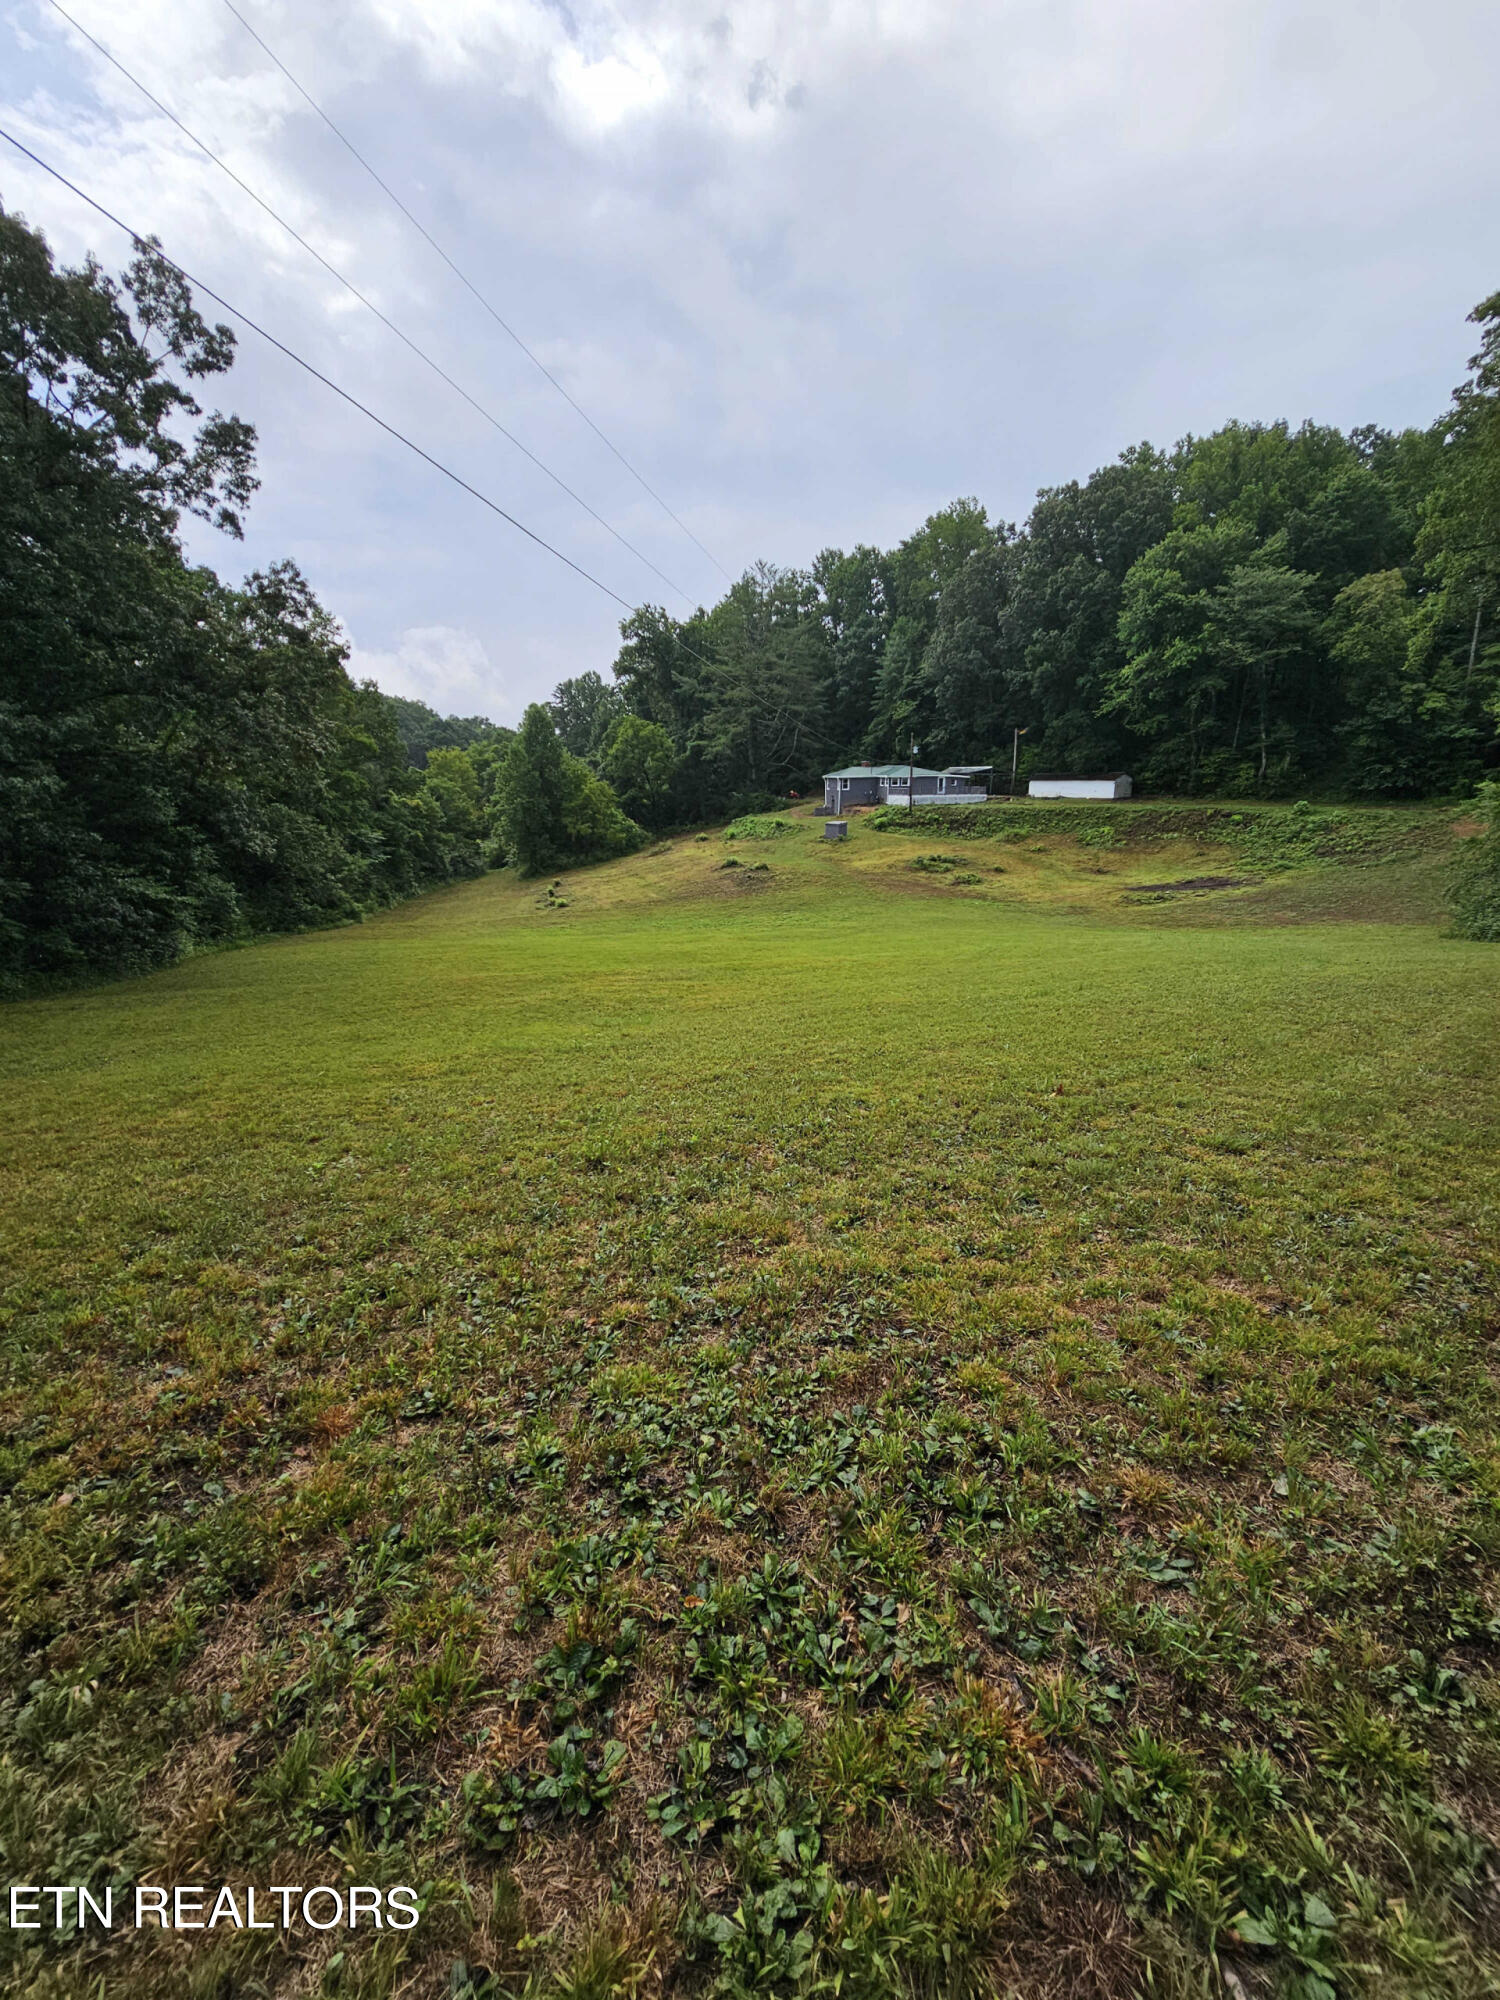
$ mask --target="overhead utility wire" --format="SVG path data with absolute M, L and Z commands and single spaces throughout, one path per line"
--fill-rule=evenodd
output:
M 643 476 L 472 281 L 284 63 L 231 0 L 223 0 L 226 7 L 298 93 L 496 323 L 518 347 L 655 502 L 727 580 L 733 581 L 730 573 Z
M 0 137 L 125 234 L 140 248 L 148 248 L 182 279 L 240 322 L 425 462 L 629 612 L 635 609 L 628 601 L 408 437 L 239 308 L 194 275 L 64 175 L 1 125 Z
M 171 270 L 270 345 L 450 481 L 630 613 L 638 609 L 627 600 L 397 428 L 207 284 L 165 253 L 157 239 L 145 239 L 138 232 L 0 125 L 0 137 L 133 241 L 138 250 L 148 248 Z M 701 664 L 712 669 L 714 662 L 679 637 L 678 646 Z
M 60 0 L 49 0 L 54 9 L 76 31 L 320 265 L 454 391 L 644 565 L 689 604 L 690 596 L 586 501 L 349 280 L 174 113 L 141 82 L 112 52 L 70 15 Z

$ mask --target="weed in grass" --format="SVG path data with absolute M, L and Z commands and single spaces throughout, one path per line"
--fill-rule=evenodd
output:
M 796 834 L 802 830 L 796 822 L 779 815 L 747 815 L 733 821 L 725 828 L 723 837 L 727 840 L 773 840 Z
M 192 961 L 154 979 L 8 1010 L 0 1371 L 5 1676 L 0 1683 L 0 1842 L 16 1879 L 121 1884 L 165 1868 L 347 1871 L 423 1884 L 428 1915 L 408 1939 L 227 1943 L 186 1961 L 154 1939 L 35 1952 L 0 1934 L 2 1975 L 22 1991 L 452 1993 L 990 1994 L 1252 1992 L 1478 1996 L 1500 1982 L 1488 1907 L 1500 1762 L 1500 1454 L 1488 1338 L 1499 1294 L 1495 976 L 1489 959 L 1439 934 L 1440 814 L 1131 805 L 913 817 L 928 869 L 872 814 L 831 847 L 808 815 L 764 815 L 778 860 L 723 878 L 684 840 L 551 885 L 557 922 L 507 873 L 438 894 L 352 929 Z M 1132 885 L 1265 876 L 1262 884 L 1128 908 Z

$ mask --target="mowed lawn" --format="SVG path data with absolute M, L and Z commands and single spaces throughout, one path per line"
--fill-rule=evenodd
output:
M 202 958 L 154 978 L 4 1011 L 3 1568 L 0 1842 L 12 1883 L 416 1884 L 425 1914 L 413 1932 L 0 1933 L 14 1990 L 40 1996 L 654 1994 L 1480 1996 L 1500 1984 L 1499 1514 L 1500 951 L 1444 938 L 1423 863 L 1347 866 L 1152 902 L 1159 881 L 1237 872 L 1190 841 L 1104 855 L 1067 842 L 974 842 L 919 870 L 932 839 L 857 827 L 841 849 L 802 820 L 775 840 L 691 838 L 549 887 L 491 875 L 356 926 Z

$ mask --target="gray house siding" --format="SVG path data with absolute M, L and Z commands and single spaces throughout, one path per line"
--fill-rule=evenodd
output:
M 833 775 L 825 777 L 825 811 L 837 813 L 853 805 L 874 805 L 880 803 L 880 780 L 874 776 L 843 777 Z
M 852 807 L 919 802 L 963 803 L 982 802 L 987 795 L 983 787 L 975 787 L 969 780 L 981 767 L 954 767 L 942 772 L 917 767 L 913 774 L 908 766 L 890 764 L 882 766 L 857 766 L 824 775 L 824 813 L 837 815 Z

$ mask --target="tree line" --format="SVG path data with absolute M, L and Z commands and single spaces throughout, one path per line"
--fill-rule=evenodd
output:
M 1500 294 L 1477 309 L 1482 348 L 1448 412 L 1425 432 L 1238 423 L 1165 452 L 1143 443 L 1086 480 L 1044 490 L 1023 528 L 991 521 L 977 500 L 955 501 L 894 549 L 825 550 L 806 571 L 756 564 L 714 605 L 680 621 L 647 604 L 625 619 L 614 672 L 567 679 L 512 732 L 479 717 L 448 717 L 350 678 L 341 631 L 290 562 L 231 585 L 184 557 L 179 526 L 191 514 L 236 537 L 256 483 L 252 426 L 201 406 L 197 392 L 233 364 L 234 334 L 201 318 L 186 284 L 148 243 L 116 280 L 95 262 L 59 269 L 41 235 L 0 207 L 0 988 L 10 990 L 163 966 L 196 946 L 345 919 L 503 861 L 532 874 L 627 850 L 661 829 L 756 808 L 855 757 L 995 763 L 1023 744 L 1023 769 L 1127 769 L 1156 790 L 1411 796 L 1469 788 L 1496 762 L 1500 720 Z
M 756 565 L 713 606 L 680 621 L 649 605 L 625 621 L 611 685 L 590 673 L 559 686 L 553 702 L 558 729 L 573 753 L 597 759 L 621 712 L 652 721 L 668 734 L 677 757 L 675 809 L 687 818 L 812 783 L 821 770 L 852 759 L 901 760 L 916 740 L 926 763 L 1009 763 L 1019 743 L 1022 771 L 1129 771 L 1153 791 L 1271 795 L 1313 790 L 1353 797 L 1412 797 L 1469 789 L 1500 756 L 1500 293 L 1475 310 L 1483 345 L 1450 409 L 1426 431 L 1237 422 L 1166 450 L 1140 443 L 1088 478 L 1043 490 L 1023 527 L 992 521 L 976 499 L 957 500 L 893 549 L 824 550 L 806 570 Z
M 281 562 L 233 587 L 183 557 L 181 518 L 195 514 L 236 538 L 255 484 L 253 428 L 199 404 L 199 389 L 232 365 L 234 334 L 201 318 L 182 279 L 146 244 L 116 281 L 91 258 L 77 269 L 58 269 L 41 235 L 0 209 L 0 987 L 12 989 L 162 966 L 196 945 L 341 920 L 485 865 L 471 753 L 429 754 L 424 771 L 411 768 L 389 700 L 348 677 L 341 633 L 293 565 Z

